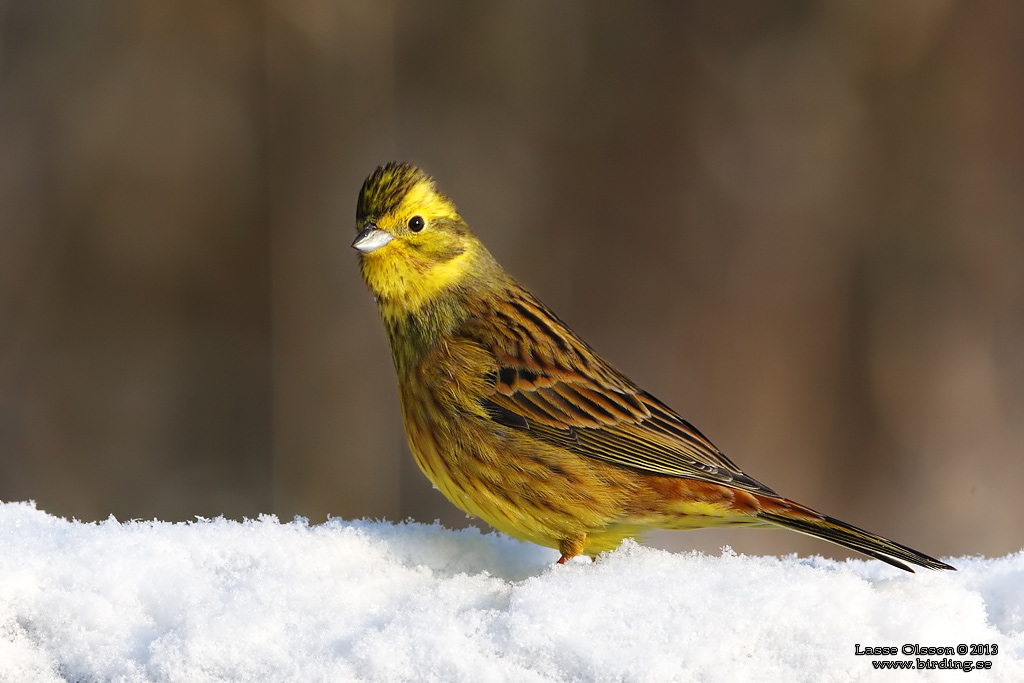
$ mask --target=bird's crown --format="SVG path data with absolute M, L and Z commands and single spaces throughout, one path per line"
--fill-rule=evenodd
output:
M 428 214 L 432 217 L 446 217 L 453 218 L 457 216 L 456 208 L 453 202 L 437 190 L 434 179 L 418 167 L 405 162 L 390 162 L 377 168 L 364 182 L 357 203 L 357 225 L 362 226 L 371 221 L 375 221 L 384 216 L 405 214 L 410 210 Z

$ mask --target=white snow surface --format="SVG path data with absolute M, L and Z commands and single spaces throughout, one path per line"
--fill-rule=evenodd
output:
M 0 681 L 788 681 L 1024 681 L 1024 552 L 1000 558 L 946 558 L 960 571 L 904 573 L 877 561 L 833 561 L 820 558 L 738 556 L 727 548 L 718 556 L 651 549 L 630 542 L 592 562 L 581 557 L 564 566 L 553 565 L 558 553 L 495 534 L 412 523 L 331 520 L 318 526 L 301 519 L 284 524 L 271 515 L 241 522 L 219 519 L 180 523 L 145 521 L 84 523 L 51 516 L 29 503 L 0 503 Z M 991 663 L 991 670 L 874 670 L 872 660 L 916 661 L 917 656 L 856 656 L 857 646 L 998 646 L 997 655 L 951 657 L 947 660 Z

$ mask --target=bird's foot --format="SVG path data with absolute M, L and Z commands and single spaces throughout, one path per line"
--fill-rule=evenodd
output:
M 569 539 L 563 539 L 559 544 L 559 549 L 561 553 L 561 557 L 556 564 L 564 564 L 574 557 L 578 555 L 582 552 L 585 545 L 586 535 L 583 534 L 577 537 Z

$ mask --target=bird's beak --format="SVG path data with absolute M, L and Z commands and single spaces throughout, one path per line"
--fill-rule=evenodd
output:
M 392 235 L 382 230 L 377 229 L 374 225 L 370 224 L 365 227 L 357 236 L 351 246 L 364 254 L 370 253 L 386 245 L 393 239 Z

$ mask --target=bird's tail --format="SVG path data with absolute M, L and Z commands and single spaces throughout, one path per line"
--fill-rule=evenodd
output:
M 823 514 L 784 498 L 756 496 L 762 508 L 756 515 L 761 520 L 811 536 L 823 539 L 864 554 L 906 571 L 913 572 L 910 564 L 933 569 L 955 570 L 955 568 L 925 554 L 908 547 Z

